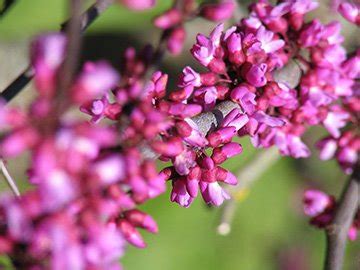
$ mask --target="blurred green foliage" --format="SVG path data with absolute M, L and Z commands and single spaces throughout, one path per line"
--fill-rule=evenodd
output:
M 6 38 L 10 39 L 29 37 L 44 31 L 51 31 L 58 30 L 61 23 L 66 19 L 66 1 L 62 0 L 18 0 L 0 21 L 0 39 Z M 149 22 L 154 15 L 159 13 L 159 10 L 162 10 L 171 5 L 171 0 L 160 0 L 155 8 L 149 11 L 139 12 L 130 11 L 119 5 L 113 5 L 100 17 L 96 21 L 88 30 L 93 33 L 104 31 L 108 32 L 115 31 L 121 31 L 138 30 L 145 27 L 150 27 Z M 91 1 L 85 1 L 90 5 Z
M 218 223 L 221 209 L 207 208 L 199 197 L 189 209 L 184 209 L 175 204 L 169 202 L 169 191 L 158 198 L 147 203 L 143 208 L 157 220 L 160 228 L 158 236 L 144 233 L 148 246 L 144 251 L 130 247 L 122 261 L 125 269 L 132 270 L 154 269 L 167 270 L 200 269 L 213 270 L 264 270 L 279 269 L 278 262 L 279 253 L 291 249 L 303 250 L 305 254 L 305 263 L 312 269 L 321 269 L 324 253 L 324 233 L 309 226 L 301 211 L 301 191 L 309 185 L 309 180 L 319 186 L 325 186 L 327 191 L 332 191 L 337 195 L 342 184 L 340 178 L 344 178 L 334 162 L 322 163 L 315 156 L 311 161 L 304 165 L 306 169 L 300 174 L 292 159 L 283 159 L 269 169 L 253 186 L 248 197 L 239 204 L 231 233 L 225 237 L 217 235 L 215 230 Z M 65 0 L 19 0 L 0 22 L 0 40 L 23 39 L 43 31 L 57 30 L 65 17 Z M 121 31 L 130 33 L 134 30 L 150 27 L 151 17 L 172 3 L 168 0 L 162 0 L 156 9 L 149 12 L 137 13 L 131 12 L 118 5 L 112 7 L 101 16 L 89 30 L 93 33 Z M 248 141 L 244 141 L 244 154 L 227 162 L 225 166 L 235 173 L 250 159 L 254 152 Z M 359 242 L 349 244 L 346 269 L 360 269 L 353 264 L 359 262 Z M 315 131 L 314 136 L 318 135 Z

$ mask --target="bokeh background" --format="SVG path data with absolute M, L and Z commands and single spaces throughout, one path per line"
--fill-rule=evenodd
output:
M 283 158 L 268 169 L 246 193 L 238 203 L 232 229 L 228 236 L 220 236 L 216 232 L 222 209 L 208 208 L 199 197 L 189 209 L 184 209 L 169 201 L 169 191 L 158 198 L 145 204 L 143 208 L 157 220 L 160 230 L 158 235 L 143 234 L 148 244 L 148 248 L 141 250 L 131 247 L 121 261 L 126 270 L 148 269 L 167 270 L 187 269 L 208 270 L 269 270 L 273 269 L 296 270 L 321 269 L 324 256 L 325 233 L 308 225 L 308 220 L 302 213 L 301 199 L 303 190 L 310 187 L 316 187 L 338 196 L 346 178 L 333 161 L 327 162 L 318 161 L 316 149 L 312 149 L 313 157 L 306 160 L 295 160 L 288 158 Z M 28 65 L 28 45 L 34 35 L 44 32 L 58 30 L 60 24 L 66 17 L 66 0 L 19 0 L 0 21 L 0 89 L 4 88 Z M 145 12 L 132 12 L 118 5 L 114 5 L 101 16 L 85 34 L 82 59 L 107 59 L 117 68 L 125 47 L 130 45 L 140 48 L 147 43 L 155 44 L 161 33 L 152 27 L 151 18 L 171 5 L 171 0 L 159 0 L 156 9 Z M 198 19 L 187 25 L 188 34 L 186 48 L 181 56 L 174 57 L 166 55 L 161 68 L 172 75 L 171 84 L 176 83 L 176 77 L 185 65 L 196 65 L 188 51 L 198 32 L 209 33 L 215 24 Z M 319 18 L 325 23 L 337 18 L 344 24 L 345 46 L 350 50 L 359 47 L 360 31 L 330 11 L 328 1 L 321 1 L 321 7 L 311 16 Z M 256 153 L 246 138 L 242 141 L 244 148 L 243 154 L 227 162 L 226 167 L 234 173 L 240 172 Z M 8 162 L 10 171 L 23 190 L 30 188 L 26 183 L 25 166 L 27 157 Z M 349 243 L 346 253 L 346 264 L 344 269 L 360 269 L 360 241 Z M 34 94 L 31 84 L 11 104 L 25 106 Z M 324 132 L 318 129 L 313 129 L 307 134 L 305 141 L 311 146 Z M 237 16 L 247 15 L 246 1 L 240 1 Z M 5 191 L 8 187 L 0 177 L 0 188 Z M 89 5 L 93 1 L 85 1 Z M 5 2 L 0 0 L 0 6 Z M 5 269 L 12 269 L 4 265 Z

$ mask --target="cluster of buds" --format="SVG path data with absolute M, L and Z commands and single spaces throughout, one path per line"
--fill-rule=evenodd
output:
M 126 54 L 128 65 L 122 81 L 116 71 L 105 62 L 87 63 L 71 85 L 65 92 L 59 92 L 57 87 L 67 41 L 63 34 L 50 34 L 36 39 L 32 47 L 32 58 L 38 95 L 27 111 L 1 106 L 1 129 L 3 135 L 0 141 L 0 154 L 3 159 L 9 159 L 29 151 L 31 164 L 28 170 L 29 181 L 36 188 L 22 194 L 20 198 L 3 197 L 0 202 L 0 217 L 1 221 L 0 238 L 0 252 L 9 254 L 17 267 L 29 269 L 43 269 L 47 265 L 52 269 L 119 269 L 118 260 L 125 250 L 126 241 L 138 247 L 146 247 L 144 241 L 137 228 L 141 228 L 153 233 L 157 232 L 157 225 L 149 215 L 136 209 L 137 205 L 157 196 L 165 191 L 165 179 L 157 173 L 155 161 L 143 156 L 141 146 L 149 141 L 160 140 L 156 137 L 166 130 L 171 122 L 166 123 L 167 116 L 156 110 L 141 94 L 143 86 L 136 84 L 136 79 L 126 76 L 132 72 L 132 68 L 142 72 L 130 50 Z M 71 112 L 80 105 L 83 111 L 93 116 L 90 122 L 85 119 L 80 119 Z M 159 91 L 166 83 L 167 76 L 163 76 L 154 87 Z M 115 121 L 105 125 L 96 125 L 103 117 Z M 112 89 L 116 100 L 109 100 Z
M 195 0 L 186 0 L 184 1 L 175 1 L 173 6 L 169 9 L 165 11 L 154 19 L 154 25 L 158 28 L 163 30 L 163 38 L 165 41 L 167 49 L 171 54 L 176 55 L 182 51 L 186 37 L 185 22 L 189 21 L 195 18 L 199 15 L 206 19 L 217 22 L 220 21 L 225 21 L 231 17 L 235 8 L 235 4 L 234 0 L 223 0 L 218 3 L 209 4 L 205 3 L 199 7 Z
M 310 151 L 301 138 L 310 126 L 321 125 L 327 129 L 334 139 L 341 137 L 342 129 L 349 124 L 351 130 L 358 124 L 358 86 L 355 82 L 360 77 L 359 52 L 347 57 L 344 49 L 341 45 L 343 38 L 340 34 L 340 23 L 334 22 L 324 26 L 316 19 L 308 23 L 304 23 L 304 15 L 317 7 L 317 2 L 288 0 L 274 6 L 264 0 L 250 6 L 250 17 L 242 20 L 240 24 L 224 31 L 222 25 L 218 25 L 212 32 L 209 37 L 199 34 L 197 40 L 191 51 L 195 59 L 209 71 L 205 73 L 198 73 L 190 67 L 185 68 L 179 85 L 180 89 L 170 94 L 170 98 L 189 104 L 198 104 L 202 106 L 202 113 L 211 110 L 223 100 L 230 100 L 238 104 L 244 119 L 248 119 L 245 126 L 238 131 L 240 136 L 249 135 L 254 146 L 267 148 L 276 145 L 282 154 L 297 158 L 310 156 Z M 352 135 L 351 144 L 346 146 L 346 151 L 341 151 L 340 162 L 346 173 L 351 173 L 351 169 L 356 162 L 359 149 L 359 135 L 354 131 L 348 130 Z
M 327 227 L 332 221 L 334 217 L 334 212 L 336 208 L 336 202 L 333 196 L 331 196 L 321 191 L 317 190 L 308 190 L 304 192 L 303 202 L 304 206 L 304 213 L 311 218 L 310 222 L 312 225 L 322 229 Z M 350 241 L 355 241 L 357 237 L 358 231 L 360 231 L 360 210 L 358 210 L 350 227 L 348 231 L 348 237 Z

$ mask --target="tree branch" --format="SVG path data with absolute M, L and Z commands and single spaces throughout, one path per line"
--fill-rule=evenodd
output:
M 345 186 L 341 197 L 337 205 L 334 217 L 330 225 L 326 226 L 326 234 L 327 240 L 326 255 L 324 269 L 327 270 L 341 270 L 343 265 L 345 251 L 347 239 L 347 234 L 360 203 L 360 162 L 358 162 L 353 174 L 349 179 Z
M 66 28 L 67 43 L 66 54 L 65 58 L 60 68 L 57 80 L 57 98 L 59 103 L 62 102 L 62 97 L 66 96 L 66 94 L 72 83 L 75 73 L 79 59 L 79 53 L 81 45 L 81 22 L 82 24 L 80 13 L 82 2 L 82 0 L 69 0 L 70 17 L 71 18 Z
M 2 18 L 10 9 L 13 5 L 14 3 L 15 5 L 16 0 L 5 0 L 2 8 L 0 11 L 0 18 Z
M 16 183 L 11 176 L 7 169 L 3 160 L 1 158 L 0 160 L 0 169 L 6 180 L 6 181 L 13 192 L 16 196 L 20 196 L 20 193 L 16 184 Z
M 17 94 L 21 92 L 24 87 L 31 81 L 34 75 L 34 71 L 30 64 L 12 83 L 1 92 L 0 97 L 7 102 L 11 101 Z M 87 9 L 80 17 L 81 23 L 81 32 L 84 32 L 91 24 L 97 18 L 115 1 L 113 0 L 97 0 L 94 4 Z M 61 25 L 61 32 L 65 32 L 68 26 L 71 19 L 68 20 Z
M 220 222 L 217 228 L 217 232 L 222 235 L 226 235 L 230 233 L 231 229 L 231 225 L 233 220 L 236 209 L 237 204 L 243 192 L 252 185 L 255 181 L 259 179 L 262 174 L 281 157 L 276 146 L 269 149 L 265 149 L 253 159 L 250 163 L 245 165 L 243 169 L 241 169 L 237 176 L 239 183 L 234 187 L 229 187 L 228 190 L 232 196 L 231 200 L 224 202 L 221 215 Z

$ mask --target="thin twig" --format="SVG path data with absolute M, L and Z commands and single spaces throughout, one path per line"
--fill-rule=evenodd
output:
M 16 0 L 5 0 L 2 8 L 0 11 L 0 18 L 1 18 L 10 10 L 13 5 L 14 3 L 15 5 Z
M 15 181 L 13 179 L 7 169 L 3 160 L 1 158 L 0 161 L 0 169 L 6 180 L 6 181 L 13 192 L 16 196 L 20 196 L 20 193 Z
M 17 94 L 21 92 L 24 88 L 32 79 L 34 75 L 34 71 L 31 65 L 29 65 L 10 85 L 1 92 L 0 97 L 7 102 L 11 101 Z M 113 0 L 98 0 L 83 13 L 80 18 L 81 22 L 81 31 L 84 32 L 95 20 L 97 18 L 115 1 Z M 71 19 L 68 20 L 61 25 L 61 32 L 65 32 L 67 28 Z
M 226 235 L 230 233 L 232 221 L 236 210 L 237 202 L 241 194 L 248 188 L 257 180 L 258 180 L 263 173 L 281 157 L 276 147 L 271 147 L 273 148 L 263 150 L 248 164 L 241 170 L 237 176 L 239 183 L 234 187 L 230 187 L 227 189 L 230 193 L 232 197 L 231 200 L 225 202 L 221 214 L 220 223 L 217 228 L 217 232 L 222 235 Z
M 358 162 L 353 174 L 349 179 L 345 186 L 341 197 L 337 205 L 334 217 L 330 225 L 326 226 L 326 235 L 327 239 L 326 254 L 324 268 L 326 270 L 341 270 L 343 267 L 344 255 L 346 246 L 348 231 L 350 227 L 360 203 L 360 162 Z
M 66 29 L 67 42 L 66 55 L 58 74 L 57 83 L 57 98 L 60 102 L 67 93 L 72 83 L 75 73 L 79 59 L 79 53 L 81 45 L 81 20 L 80 13 L 82 2 L 82 0 L 69 0 L 70 4 L 70 20 Z

